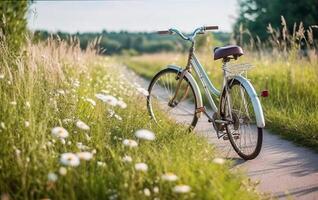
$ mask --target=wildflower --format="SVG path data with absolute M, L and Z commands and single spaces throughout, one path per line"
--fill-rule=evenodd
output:
M 77 127 L 83 130 L 90 130 L 90 127 L 82 121 L 81 120 L 77 120 L 76 125 Z
M 118 106 L 124 109 L 128 106 L 127 105 L 124 101 L 120 100 L 117 102 L 117 104 Z
M 80 164 L 80 160 L 78 156 L 76 154 L 72 153 L 63 153 L 60 158 L 60 161 L 63 165 L 75 167 L 79 165 Z
M 149 92 L 145 89 L 141 87 L 138 87 L 137 90 L 139 92 L 143 95 L 147 97 L 148 95 L 149 97 Z
M 138 171 L 146 172 L 148 169 L 148 165 L 145 163 L 136 163 L 135 165 L 135 169 Z
M 97 161 L 97 165 L 103 167 L 107 166 L 106 165 L 106 163 L 101 161 Z
M 59 173 L 60 175 L 65 176 L 67 173 L 67 169 L 64 167 L 60 167 L 59 169 Z
M 177 180 L 178 178 L 178 176 L 172 173 L 166 173 L 162 175 L 161 178 L 162 180 L 172 182 Z
M 143 191 L 145 196 L 150 196 L 151 194 L 150 190 L 147 188 L 146 187 Z
M 214 158 L 213 161 L 215 164 L 223 165 L 225 162 L 226 161 L 222 158 Z
M 88 102 L 94 107 L 96 106 L 96 102 L 92 99 L 88 98 L 84 99 Z
M 78 155 L 77 156 L 82 160 L 84 160 L 88 161 L 92 159 L 93 158 L 93 154 L 89 152 L 80 152 L 76 154 Z
M 0 79 L 4 79 L 5 75 L 4 74 L 0 74 Z
M 55 173 L 51 172 L 48 174 L 48 180 L 52 182 L 56 182 L 58 178 L 58 177 Z
M 132 158 L 129 156 L 126 155 L 121 159 L 125 162 L 130 162 L 128 163 L 132 162 Z
M 10 104 L 14 106 L 18 104 L 17 103 L 16 101 L 11 101 Z
M 187 193 L 191 191 L 191 187 L 187 185 L 178 185 L 173 188 L 173 192 L 178 193 Z
M 148 130 L 144 129 L 139 129 L 141 130 L 137 130 L 135 133 L 135 136 L 140 139 L 149 140 L 151 141 L 155 139 L 155 137 L 154 133 Z
M 25 121 L 25 127 L 29 127 L 30 126 L 30 122 L 29 121 Z
M 99 99 L 105 103 L 106 103 L 112 106 L 116 106 L 118 101 L 114 96 L 101 94 L 102 93 L 99 93 L 94 96 Z
M 159 193 L 159 187 L 155 186 L 153 189 L 154 194 L 155 193 Z
M 123 145 L 129 147 L 134 148 L 132 147 L 137 147 L 138 145 L 138 143 L 134 140 L 127 139 L 123 140 Z
M 68 131 L 62 127 L 55 127 L 51 130 L 51 134 L 55 137 L 60 138 L 67 138 L 69 135 Z

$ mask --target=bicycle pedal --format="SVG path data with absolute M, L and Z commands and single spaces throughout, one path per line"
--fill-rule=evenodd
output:
M 229 140 L 229 138 L 226 134 L 226 136 L 223 136 L 223 140 Z

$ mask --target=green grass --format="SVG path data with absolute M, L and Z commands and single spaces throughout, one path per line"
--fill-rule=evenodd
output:
M 269 98 L 261 99 L 266 119 L 266 127 L 285 138 L 293 141 L 297 144 L 310 147 L 318 151 L 318 65 L 317 60 L 310 61 L 304 58 L 300 59 L 290 56 L 286 58 L 273 55 L 260 57 L 251 53 L 246 53 L 246 55 L 240 58 L 237 62 L 242 63 L 247 62 L 257 66 L 248 73 L 248 77 L 258 92 L 268 87 L 270 94 Z M 124 59 L 124 63 L 143 77 L 150 79 L 161 69 L 165 68 L 169 63 L 174 63 L 184 67 L 187 55 L 173 54 L 156 54 L 154 55 L 146 55 Z M 205 66 L 212 81 L 219 89 L 221 85 L 222 81 L 221 61 L 213 61 L 212 56 L 202 55 L 198 58 L 202 58 L 201 63 Z
M 212 146 L 194 134 L 188 134 L 184 128 L 168 122 L 163 128 L 156 127 L 150 120 L 145 107 L 145 97 L 139 94 L 134 86 L 123 74 L 117 64 L 109 59 L 96 56 L 93 51 L 81 52 L 74 44 L 71 48 L 64 42 L 57 44 L 51 41 L 48 45 L 40 44 L 34 45 L 28 44 L 25 54 L 18 57 L 12 57 L 5 47 L 1 46 L 0 64 L 0 95 L 1 99 L 0 110 L 0 147 L 0 195 L 9 196 L 13 199 L 40 199 L 44 198 L 59 199 L 160 199 L 260 199 L 259 195 L 254 188 L 242 174 L 229 170 L 230 162 L 222 165 L 213 162 L 215 155 Z M 77 152 L 84 151 L 80 149 L 78 143 L 84 144 L 89 152 L 95 152 L 92 160 L 82 161 L 78 167 L 66 167 L 67 171 L 66 175 L 59 174 L 59 169 L 63 166 L 60 162 L 60 155 L 66 152 Z M 113 107 L 95 98 L 95 94 L 107 89 L 111 95 L 124 99 L 127 104 L 127 108 Z M 155 141 L 139 141 L 134 135 L 135 130 L 144 128 L 151 130 L 155 133 L 156 137 Z M 52 136 L 51 129 L 57 126 L 62 126 L 70 133 L 65 142 Z M 171 190 L 177 184 L 185 184 L 191 186 L 191 192 L 184 194 L 176 194 Z M 166 172 L 174 173 L 180 178 L 175 182 L 168 183 L 162 180 L 161 175 Z M 137 148 L 126 148 L 121 141 L 125 139 L 135 139 L 139 144 Z M 145 162 L 149 168 L 147 172 L 140 172 L 135 170 L 134 165 L 138 162 Z M 91 128 L 87 131 L 79 129 L 74 123 L 80 119 Z M 132 163 L 126 163 L 121 160 L 126 154 L 132 157 Z M 59 178 L 55 181 L 48 179 L 48 173 L 55 173 Z M 109 109 L 113 110 L 122 120 L 110 116 Z M 85 99 L 90 98 L 96 101 L 95 107 Z M 150 197 L 143 192 L 147 187 L 151 192 Z M 159 188 L 159 193 L 154 192 L 155 187 Z

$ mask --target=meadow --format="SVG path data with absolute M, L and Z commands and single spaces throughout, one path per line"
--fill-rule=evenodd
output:
M 213 147 L 203 138 L 187 133 L 185 129 L 171 122 L 166 122 L 164 127 L 157 127 L 149 118 L 145 105 L 147 92 L 136 83 L 131 81 L 122 69 L 121 65 L 111 58 L 98 56 L 94 48 L 88 48 L 85 52 L 80 49 L 78 41 L 74 40 L 71 44 L 61 41 L 49 41 L 33 44 L 29 40 L 19 55 L 12 54 L 4 43 L 0 43 L 0 114 L 0 189 L 1 199 L 171 199 L 261 199 L 260 195 L 255 189 L 255 185 L 241 173 L 230 169 L 232 163 L 216 156 Z

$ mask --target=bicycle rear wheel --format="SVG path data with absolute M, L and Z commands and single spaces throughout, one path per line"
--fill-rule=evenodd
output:
M 147 99 L 147 104 L 148 110 L 151 116 L 155 121 L 158 125 L 162 125 L 166 120 L 173 121 L 177 123 L 185 126 L 191 130 L 196 126 L 198 119 L 195 112 L 197 107 L 196 97 L 192 86 L 185 76 L 182 80 L 178 94 L 173 102 L 171 101 L 175 93 L 179 79 L 179 70 L 168 68 L 161 71 L 155 75 L 150 84 L 148 89 L 149 95 Z
M 261 149 L 263 136 L 263 132 L 262 128 L 257 127 L 256 123 L 256 119 L 251 99 L 246 91 L 245 87 L 238 81 L 233 79 L 228 82 L 228 86 L 224 88 L 222 95 L 221 102 L 221 116 L 225 119 L 231 122 L 226 127 L 227 134 L 232 146 L 239 156 L 246 160 L 254 159 L 259 154 Z

